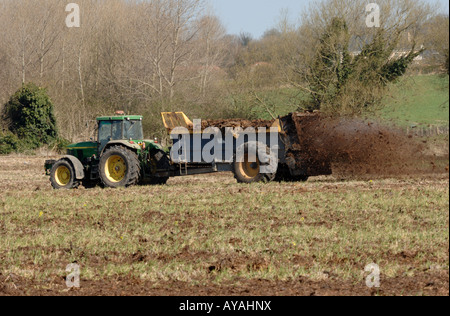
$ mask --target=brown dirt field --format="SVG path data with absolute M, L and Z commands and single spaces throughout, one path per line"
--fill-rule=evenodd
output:
M 366 296 L 449 296 L 448 247 L 448 197 L 448 173 L 431 172 L 398 174 L 391 178 L 371 181 L 342 181 L 336 176 L 315 177 L 306 183 L 273 183 L 266 185 L 240 185 L 227 173 L 170 179 L 167 186 L 130 188 L 126 190 L 80 189 L 67 192 L 53 191 L 43 170 L 44 157 L 1 157 L 0 188 L 0 296 L 20 295 L 81 296 L 99 295 L 188 296 L 329 296 L 333 295 Z M 65 284 L 65 266 L 74 260 L 78 261 L 89 276 L 81 275 L 81 289 L 67 291 Z M 365 286 L 364 266 L 375 259 L 382 265 L 381 288 L 372 290 Z M 302 236 L 292 244 L 300 230 Z M 353 270 L 348 277 L 345 270 Z M 46 212 L 40 217 L 39 210 Z
M 7 277 L 0 275 L 0 295 L 11 296 L 33 295 L 44 296 L 183 296 L 400 296 L 404 295 L 421 296 L 449 296 L 449 275 L 448 271 L 439 273 L 422 273 L 412 277 L 399 277 L 385 280 L 381 279 L 381 287 L 370 289 L 363 285 L 350 282 L 343 282 L 332 279 L 320 282 L 308 280 L 304 278 L 287 281 L 251 280 L 236 280 L 231 284 L 194 285 L 184 282 L 164 282 L 158 283 L 148 282 L 133 278 L 120 278 L 97 281 L 81 280 L 82 286 L 78 289 L 67 290 L 62 279 L 44 283 L 29 282 L 18 277 L 12 276 Z

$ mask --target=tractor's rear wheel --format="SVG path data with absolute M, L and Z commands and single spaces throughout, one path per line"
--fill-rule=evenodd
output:
M 64 189 L 68 190 L 77 188 L 81 184 L 76 178 L 73 166 L 66 160 L 60 160 L 52 167 L 50 175 L 50 180 L 53 188 L 57 190 Z
M 137 154 L 121 146 L 114 146 L 105 151 L 100 160 L 100 177 L 102 182 L 105 187 L 112 188 L 129 187 L 137 184 L 140 179 L 140 165 Z
M 274 180 L 276 175 L 276 169 L 274 173 L 262 173 L 262 165 L 261 160 L 259 156 L 258 149 L 258 144 L 255 142 L 249 142 L 244 145 L 243 153 L 243 157 L 237 157 L 235 156 L 233 165 L 233 172 L 236 179 L 239 183 L 248 183 L 246 184 L 261 182 L 269 182 Z M 271 152 L 267 147 L 267 153 Z

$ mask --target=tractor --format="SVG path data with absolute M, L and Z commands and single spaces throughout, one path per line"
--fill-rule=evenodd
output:
M 67 154 L 58 161 L 50 160 L 45 162 L 46 174 L 50 176 L 50 180 L 54 189 L 74 189 L 82 184 L 85 188 L 90 188 L 100 184 L 107 188 L 127 187 L 147 182 L 151 184 L 165 184 L 169 178 L 170 161 L 168 155 L 156 141 L 144 140 L 143 133 L 142 116 L 128 116 L 121 112 L 117 112 L 115 116 L 97 118 L 98 128 L 98 136 L 97 141 L 83 142 L 67 146 Z

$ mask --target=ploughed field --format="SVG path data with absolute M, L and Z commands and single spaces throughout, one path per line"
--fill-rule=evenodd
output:
M 305 183 L 278 183 L 243 185 L 237 184 L 230 173 L 171 179 L 166 186 L 146 186 L 114 190 L 98 188 L 87 190 L 83 188 L 72 191 L 53 191 L 43 171 L 43 162 L 49 157 L 0 157 L 0 295 L 32 294 L 47 295 L 449 295 L 449 198 L 448 147 L 445 156 L 432 171 L 398 174 L 381 177 L 344 178 L 340 176 L 314 177 Z M 76 262 L 81 268 L 81 288 L 68 291 L 65 282 L 67 264 Z M 373 263 L 379 265 L 381 272 L 381 288 L 367 288 L 365 267 Z

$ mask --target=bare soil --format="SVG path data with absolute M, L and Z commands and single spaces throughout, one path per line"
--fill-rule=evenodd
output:
M 316 177 L 305 183 L 273 183 L 266 185 L 238 185 L 229 173 L 175 178 L 165 186 L 130 188 L 126 190 L 80 189 L 67 192 L 53 191 L 43 169 L 43 163 L 48 157 L 0 157 L 0 240 L 0 296 L 19 295 L 54 295 L 235 296 L 329 296 L 333 295 L 368 296 L 449 296 L 448 247 L 448 199 L 442 193 L 448 193 L 448 148 L 436 156 L 429 150 L 430 146 L 395 130 L 371 123 L 311 118 L 309 122 L 301 122 L 301 133 L 316 133 L 305 145 L 309 150 L 340 167 L 342 177 L 391 177 L 377 181 L 341 181 L 339 176 Z M 87 277 L 81 276 L 81 289 L 66 290 L 64 267 L 75 259 L 85 270 L 94 271 Z M 380 289 L 370 289 L 365 284 L 364 266 L 375 259 L 383 268 Z M 285 270 L 295 267 L 305 269 L 299 277 L 281 277 Z M 350 279 L 339 274 L 349 269 L 356 271 Z M 138 269 L 144 269 L 151 275 L 141 278 Z M 156 275 L 151 274 L 153 265 L 162 267 Z M 391 231 L 396 241 L 386 240 L 385 235 Z M 378 235 L 372 235 L 375 228 L 386 228 Z M 313 235 L 301 248 L 298 243 L 308 238 L 308 233 Z M 114 273 L 105 273 L 106 267 L 115 268 Z M 339 248 L 334 247 L 346 242 L 348 246 Z M 204 247 L 213 240 L 213 247 Z
M 419 273 L 413 277 L 407 276 L 388 279 L 382 279 L 380 288 L 368 288 L 362 280 L 356 284 L 352 282 L 342 282 L 331 277 L 323 281 L 312 281 L 302 277 L 296 280 L 280 281 L 236 279 L 233 283 L 193 285 L 185 282 L 150 282 L 131 277 L 127 278 L 123 277 L 95 281 L 89 280 L 81 280 L 79 289 L 67 290 L 64 278 L 55 279 L 50 282 L 41 283 L 31 281 L 12 275 L 6 276 L 0 275 L 0 296 L 15 296 L 28 295 L 51 296 L 165 296 L 405 296 L 449 296 L 449 274 L 447 270 L 433 273 Z

